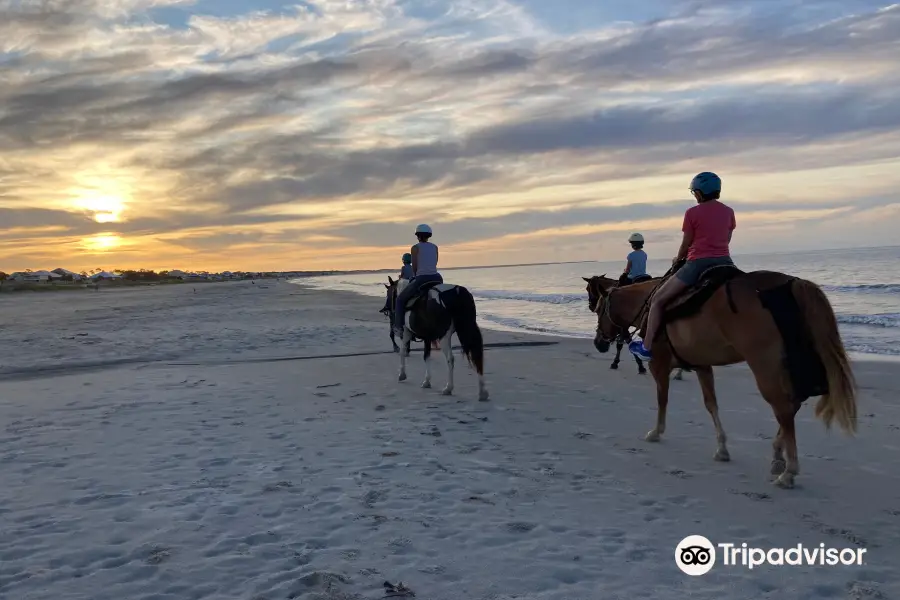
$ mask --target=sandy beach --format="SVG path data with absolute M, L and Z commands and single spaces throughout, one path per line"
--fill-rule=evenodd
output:
M 855 362 L 861 419 L 857 438 L 826 432 L 808 402 L 798 417 L 800 472 L 795 490 L 776 489 L 767 479 L 775 421 L 744 365 L 717 370 L 721 414 L 733 462 L 714 463 L 715 436 L 693 375 L 672 385 L 667 433 L 659 445 L 642 439 L 655 422 L 655 387 L 628 361 L 615 373 L 587 341 L 484 331 L 486 344 L 550 342 L 539 346 L 489 347 L 485 359 L 490 402 L 478 403 L 476 376 L 458 355 L 454 397 L 439 395 L 447 373 L 440 353 L 434 353 L 434 389 L 419 388 L 424 372 L 420 352 L 411 355 L 408 382 L 396 382 L 398 363 L 378 301 L 348 293 L 315 291 L 283 281 L 58 294 L 0 297 L 0 598 L 14 600 L 381 599 L 384 580 L 407 583 L 419 600 L 858 599 L 900 599 L 900 406 L 900 366 L 891 362 Z M 867 549 L 862 566 L 722 566 L 701 577 L 687 577 L 674 564 L 675 544 L 690 534 L 763 548 L 803 546 Z

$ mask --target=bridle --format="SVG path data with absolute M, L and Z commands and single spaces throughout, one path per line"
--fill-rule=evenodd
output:
M 630 338 L 629 329 L 639 323 L 647 309 L 652 298 L 662 281 L 662 279 L 653 289 L 646 299 L 637 313 L 628 325 L 624 326 L 616 322 L 612 315 L 611 307 L 612 303 L 612 294 L 619 289 L 616 286 L 607 291 L 601 288 L 600 295 L 597 304 L 592 311 L 598 314 L 597 334 L 606 343 L 611 344 L 618 338 L 626 339 Z M 609 339 L 601 326 L 604 317 L 608 319 L 613 328 L 615 334 Z M 601 310 L 601 300 L 602 302 L 602 313 Z
M 651 291 L 633 319 L 626 327 L 622 327 L 612 318 L 611 309 L 612 294 L 619 289 L 617 285 L 607 291 L 600 288 L 600 297 L 596 306 L 591 310 L 599 315 L 597 327 L 597 333 L 604 342 L 611 344 L 620 336 L 624 339 L 630 339 L 631 335 L 628 330 L 641 320 L 648 308 L 653 297 L 662 284 L 666 282 L 670 276 L 678 270 L 682 263 L 678 263 L 672 265 L 668 271 L 663 275 Z M 607 338 L 601 327 L 601 323 L 604 317 L 608 319 L 617 333 L 612 339 Z M 599 312 L 601 300 L 605 300 L 602 313 Z

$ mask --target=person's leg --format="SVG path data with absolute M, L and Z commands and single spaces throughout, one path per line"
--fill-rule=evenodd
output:
M 669 302 L 682 293 L 696 281 L 696 264 L 686 263 L 673 276 L 666 280 L 653 296 L 650 304 L 647 325 L 646 334 L 642 340 L 632 341 L 629 345 L 629 350 L 638 358 L 649 361 L 652 357 L 651 350 L 664 311 Z
M 398 330 L 402 331 L 405 325 L 405 308 L 408 301 L 418 290 L 424 281 L 420 278 L 413 278 L 404 290 L 398 294 L 395 309 L 395 313 L 394 328 Z
M 666 281 L 653 297 L 650 305 L 646 335 L 643 341 L 643 346 L 647 351 L 651 351 L 651 347 L 656 335 L 663 312 L 668 304 L 673 299 L 685 291 L 688 286 L 677 275 Z

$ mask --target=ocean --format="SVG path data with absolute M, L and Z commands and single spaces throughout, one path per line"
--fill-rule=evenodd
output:
M 736 263 L 742 270 L 774 270 L 808 279 L 820 285 L 827 294 L 836 312 L 847 350 L 868 355 L 900 356 L 900 247 L 837 250 L 784 254 L 733 256 Z M 592 339 L 597 317 L 588 311 L 583 276 L 604 274 L 618 278 L 625 265 L 624 252 L 622 261 L 457 269 L 440 269 L 446 281 L 466 286 L 476 297 L 480 326 L 491 329 Z M 301 279 L 296 282 L 318 288 L 349 291 L 373 297 L 373 315 L 381 308 L 384 295 L 385 272 L 348 275 L 333 275 Z M 663 275 L 670 265 L 670 260 L 649 260 L 648 269 L 652 275 Z

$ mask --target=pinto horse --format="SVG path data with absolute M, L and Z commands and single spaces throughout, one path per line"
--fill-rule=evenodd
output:
M 399 381 L 406 381 L 406 361 L 409 354 L 411 341 L 416 337 L 424 342 L 425 379 L 422 384 L 423 388 L 431 388 L 430 356 L 433 342 L 440 341 L 440 347 L 446 360 L 448 371 L 447 383 L 442 391 L 442 395 L 451 395 L 454 387 L 454 358 L 452 354 L 451 337 L 456 333 L 465 356 L 478 373 L 479 401 L 489 401 L 489 394 L 484 381 L 484 355 L 483 338 L 476 320 L 477 313 L 474 298 L 466 287 L 450 284 L 425 284 L 408 302 L 400 353 L 400 364 Z M 393 298 L 397 298 L 398 283 L 389 278 Z
M 714 267 L 702 275 L 699 282 L 667 306 L 649 366 L 656 384 L 658 408 L 656 426 L 646 434 L 646 441 L 657 442 L 665 431 L 670 371 L 677 366 L 689 367 L 697 373 L 705 405 L 712 418 L 717 438 L 716 461 L 730 461 L 725 432 L 719 417 L 712 367 L 746 362 L 755 377 L 759 391 L 772 408 L 779 427 L 773 442 L 771 473 L 777 486 L 791 489 L 799 470 L 794 416 L 808 397 L 821 396 L 814 411 L 828 430 L 835 421 L 849 435 L 855 434 L 857 421 L 856 388 L 854 376 L 840 336 L 833 308 L 822 290 L 813 282 L 776 272 L 762 271 L 744 273 L 733 267 Z M 646 314 L 657 283 L 647 282 L 619 288 L 604 284 L 599 287 L 595 345 L 603 353 L 629 324 Z M 646 321 L 642 319 L 641 334 L 645 333 Z
M 401 348 L 397 345 L 393 325 L 396 306 L 396 302 L 398 295 L 409 285 L 409 280 L 401 279 L 395 281 L 388 275 L 388 284 L 383 284 L 387 290 L 389 301 L 389 309 L 387 315 L 389 317 L 390 337 L 394 353 L 399 353 Z M 410 349 L 407 342 L 406 350 L 408 354 Z
M 608 288 L 619 285 L 620 281 L 608 278 L 603 275 L 590 277 L 592 278 L 581 277 L 587 283 L 586 288 L 588 295 L 588 307 L 591 312 L 595 312 L 600 298 L 600 292 L 601 286 Z M 630 341 L 631 337 L 630 333 L 626 331 L 618 336 L 615 341 L 616 347 L 616 354 L 614 359 L 609 368 L 617 371 L 620 361 L 620 357 L 624 344 Z M 636 362 L 638 367 L 638 373 L 642 375 L 647 372 L 642 361 L 638 357 L 634 356 Z M 679 380 L 683 380 L 683 369 L 679 368 L 674 375 L 674 379 Z M 660 282 L 662 278 L 652 278 L 645 281 Z

